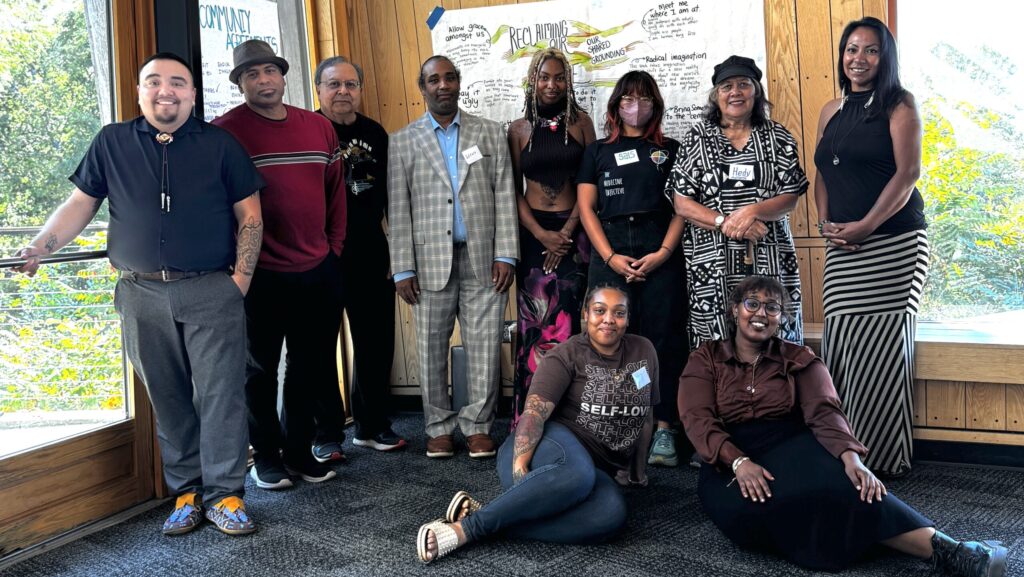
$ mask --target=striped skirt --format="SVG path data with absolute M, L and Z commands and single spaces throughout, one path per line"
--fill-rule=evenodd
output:
M 851 252 L 830 247 L 826 251 L 823 290 L 825 322 L 822 344 L 822 357 L 830 372 L 855 435 L 870 449 L 866 463 L 871 469 L 884 474 L 898 474 L 909 470 L 912 453 L 913 367 L 916 316 L 929 264 L 929 248 L 926 231 L 920 230 L 892 235 L 872 235 L 862 242 L 859 249 Z

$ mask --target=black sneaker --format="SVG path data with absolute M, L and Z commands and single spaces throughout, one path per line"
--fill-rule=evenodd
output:
M 313 445 L 312 450 L 313 457 L 320 463 L 337 462 L 343 462 L 347 459 L 342 448 L 342 443 L 332 441 Z
M 380 451 L 390 451 L 402 448 L 407 444 L 406 440 L 395 434 L 392 430 L 388 429 L 376 435 L 371 438 L 363 439 L 356 436 L 353 440 L 354 445 L 371 448 Z
M 257 457 L 254 460 L 254 464 L 250 471 L 250 476 L 255 482 L 258 488 L 272 490 L 279 490 L 293 487 L 293 483 L 282 463 L 277 459 L 268 459 Z
M 337 476 L 335 471 L 329 467 L 314 460 L 310 460 L 300 464 L 286 464 L 285 467 L 289 474 L 300 476 L 304 481 L 312 483 L 320 483 L 331 479 Z

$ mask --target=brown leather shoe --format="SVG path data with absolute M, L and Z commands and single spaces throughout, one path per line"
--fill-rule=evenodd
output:
M 484 433 L 471 435 L 466 438 L 470 458 L 487 458 L 494 457 L 496 453 L 494 441 L 489 434 Z
M 441 435 L 428 439 L 426 446 L 426 456 L 433 458 L 446 458 L 454 456 L 454 440 L 452 435 Z

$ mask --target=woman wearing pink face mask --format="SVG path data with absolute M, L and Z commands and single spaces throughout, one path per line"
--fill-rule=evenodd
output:
M 801 294 L 798 264 L 788 216 L 809 185 L 799 162 L 795 140 L 785 127 L 767 117 L 771 107 L 761 83 L 762 73 L 752 59 L 734 55 L 715 66 L 703 120 L 693 128 L 684 140 L 681 153 L 673 169 L 669 189 L 673 194 L 677 214 L 686 219 L 682 250 L 688 263 L 686 279 L 690 316 L 687 328 L 690 350 L 696 350 L 702 343 L 728 338 L 727 297 L 746 276 L 753 274 L 776 279 L 785 288 L 788 304 L 777 336 L 802 345 Z
M 677 250 L 684 225 L 682 217 L 676 216 L 665 192 L 665 186 L 680 146 L 678 142 L 662 134 L 662 121 L 665 105 L 656 83 L 649 73 L 631 70 L 618 80 L 608 101 L 605 126 L 606 137 L 587 145 L 576 180 L 580 219 L 592 245 L 588 286 L 615 285 L 628 293 L 632 311 L 630 332 L 646 337 L 654 344 L 660 362 L 659 381 L 661 402 L 654 409 L 658 424 L 648 463 L 675 467 L 678 461 L 673 428 L 679 421 L 677 408 L 673 402 L 687 353 L 679 327 L 685 322 L 685 300 L 682 256 Z

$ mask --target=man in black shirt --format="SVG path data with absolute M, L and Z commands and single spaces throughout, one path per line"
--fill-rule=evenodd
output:
M 351 395 L 356 430 L 353 444 L 383 451 L 398 449 L 406 445 L 406 441 L 393 432 L 388 417 L 388 389 L 394 351 L 394 285 L 391 280 L 387 239 L 382 226 L 388 202 L 387 177 L 388 135 L 381 125 L 357 112 L 361 104 L 363 77 L 361 68 L 337 55 L 322 61 L 316 69 L 314 80 L 321 107 L 319 112 L 332 121 L 344 156 L 348 211 L 346 251 L 342 254 L 342 278 L 345 306 L 354 347 L 354 366 Z M 318 431 L 314 454 L 320 461 L 344 459 L 340 443 L 343 438 L 341 415 L 336 412 L 324 411 L 330 414 L 318 415 Z
M 166 483 L 177 499 L 175 510 L 163 525 L 164 534 L 181 534 L 196 528 L 205 514 L 221 531 L 234 535 L 252 533 L 257 527 L 242 503 L 248 444 L 244 390 L 245 342 L 243 302 L 260 250 L 263 226 L 258 191 L 265 184 L 240 144 L 226 132 L 191 116 L 195 95 L 192 73 L 184 60 L 174 54 L 162 53 L 150 57 L 140 69 L 138 91 L 143 117 L 103 127 L 70 179 L 76 187 L 29 245 L 17 253 L 27 262 L 16 270 L 32 275 L 39 268 L 39 257 L 51 254 L 75 238 L 93 218 L 105 198 L 111 201 L 108 254 L 120 277 L 115 294 L 115 307 L 121 319 L 126 354 L 147 388 L 155 412 Z

